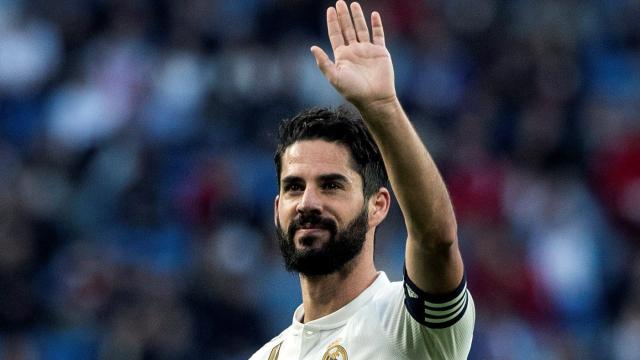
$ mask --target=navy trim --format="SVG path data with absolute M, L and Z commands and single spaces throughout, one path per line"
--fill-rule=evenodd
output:
M 465 296 L 465 302 L 461 312 L 454 318 L 446 322 L 438 323 L 430 322 L 426 321 L 425 326 L 434 329 L 439 329 L 446 328 L 450 327 L 454 325 L 463 317 L 466 312 L 468 304 L 468 297 Z
M 412 282 L 407 273 L 406 266 L 403 270 L 404 275 L 404 279 L 405 283 L 409 283 L 412 290 L 420 297 L 424 300 L 434 304 L 445 303 L 452 300 L 458 296 L 465 289 L 466 285 L 466 275 L 463 275 L 463 278 L 457 288 L 451 292 L 447 294 L 430 294 L 423 291 L 416 285 Z
M 452 304 L 447 306 L 441 307 L 435 307 L 427 305 L 424 306 L 426 310 L 439 311 L 444 311 L 452 309 L 457 306 L 458 306 L 458 303 L 454 303 Z
M 426 327 L 438 329 L 452 326 L 460 320 L 465 313 L 468 305 L 468 294 L 466 288 L 466 276 L 464 276 L 457 288 L 448 294 L 429 294 L 423 291 L 411 281 L 408 275 L 405 266 L 404 271 L 404 277 L 405 307 L 413 319 Z M 438 321 L 448 318 L 452 318 L 446 322 Z

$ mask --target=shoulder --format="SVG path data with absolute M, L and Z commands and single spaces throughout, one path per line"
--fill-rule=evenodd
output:
M 388 282 L 383 286 L 378 289 L 373 298 L 371 304 L 373 306 L 379 311 L 390 311 L 398 308 L 399 305 L 401 308 L 404 300 L 404 289 L 402 281 L 395 281 L 393 282 Z

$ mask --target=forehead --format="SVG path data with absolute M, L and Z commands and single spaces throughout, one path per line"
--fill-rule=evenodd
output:
M 322 140 L 306 140 L 296 142 L 287 148 L 282 156 L 282 162 L 281 177 L 291 176 L 314 175 L 319 175 L 329 173 L 339 173 L 350 178 L 359 178 L 359 174 L 355 171 L 351 154 L 349 149 L 344 145 L 337 143 L 333 143 Z

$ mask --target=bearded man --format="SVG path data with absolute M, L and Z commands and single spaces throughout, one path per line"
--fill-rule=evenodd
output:
M 396 95 L 391 58 L 386 46 L 380 13 L 371 13 L 371 34 L 360 5 L 355 1 L 349 6 L 341 0 L 327 10 L 327 27 L 335 61 L 315 45 L 311 50 L 323 75 L 360 114 L 352 113 L 342 108 L 336 110 L 317 108 L 305 111 L 280 125 L 280 141 L 275 156 L 279 193 L 275 199 L 275 224 L 286 268 L 299 273 L 303 303 L 294 313 L 292 324 L 253 355 L 250 360 L 299 359 L 303 360 L 438 359 L 465 359 L 470 351 L 475 317 L 474 303 L 466 287 L 463 264 L 458 245 L 456 219 L 445 185 L 432 158 L 404 112 Z M 391 199 L 388 182 L 394 190 L 407 227 L 404 282 L 390 282 L 384 272 L 377 271 L 374 262 L 374 240 L 376 228 L 387 216 Z

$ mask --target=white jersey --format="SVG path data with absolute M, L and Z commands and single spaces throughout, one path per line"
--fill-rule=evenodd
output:
M 467 289 L 465 279 L 452 294 L 445 296 L 436 296 L 423 293 L 405 276 L 404 288 L 402 282 L 390 282 L 384 272 L 379 272 L 376 281 L 351 302 L 333 313 L 307 323 L 300 323 L 305 313 L 301 304 L 295 312 L 292 324 L 253 355 L 249 360 L 361 360 L 444 359 L 449 360 L 466 359 L 470 350 L 475 319 L 475 310 L 473 301 Z

